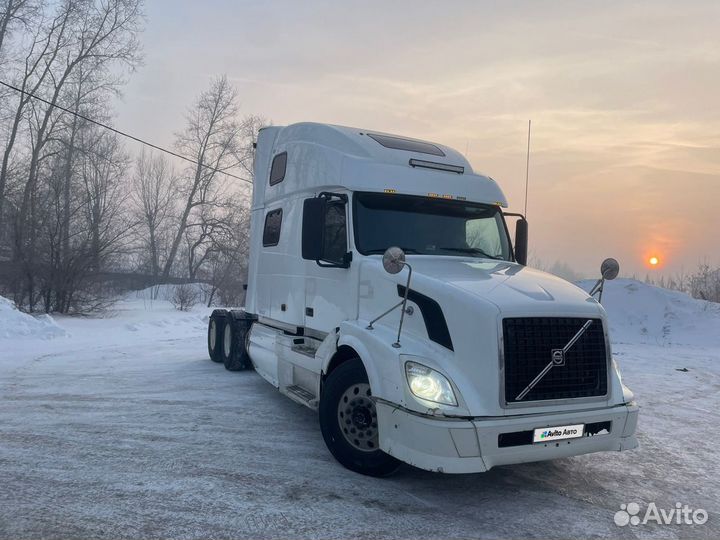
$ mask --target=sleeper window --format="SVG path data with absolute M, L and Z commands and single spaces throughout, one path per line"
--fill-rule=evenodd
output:
M 265 220 L 265 224 L 263 234 L 263 246 L 266 247 L 277 246 L 279 242 L 281 229 L 282 217 L 282 209 L 277 209 L 267 212 Z
M 285 176 L 287 164 L 287 152 L 282 152 L 274 157 L 272 163 L 269 182 L 271 186 L 282 182 Z

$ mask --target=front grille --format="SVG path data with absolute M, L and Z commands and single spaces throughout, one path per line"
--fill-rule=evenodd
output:
M 527 386 L 552 360 L 551 353 L 552 349 L 562 349 L 589 319 L 579 318 L 528 317 L 524 318 L 508 318 L 503 320 L 505 399 L 508 403 L 601 396 L 607 394 L 607 361 L 605 340 L 601 319 L 595 319 L 585 332 L 566 354 L 564 365 L 553 367 L 522 400 L 515 399 Z

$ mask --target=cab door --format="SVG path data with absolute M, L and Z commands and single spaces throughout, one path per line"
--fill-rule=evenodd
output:
M 329 333 L 343 321 L 357 319 L 357 264 L 352 263 L 350 247 L 350 207 L 347 194 L 326 192 L 303 206 L 303 257 L 306 271 L 305 284 L 305 326 L 310 329 Z

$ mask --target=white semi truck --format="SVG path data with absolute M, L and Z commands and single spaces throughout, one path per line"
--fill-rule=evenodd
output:
M 527 267 L 527 223 L 522 215 L 505 213 L 506 198 L 493 178 L 474 173 L 465 156 L 443 145 L 366 130 L 312 123 L 300 123 L 284 127 L 266 127 L 259 132 L 255 156 L 247 298 L 244 310 L 214 310 L 209 322 L 208 343 L 210 358 L 232 370 L 253 369 L 286 396 L 319 412 L 320 430 L 331 453 L 344 466 L 360 473 L 380 476 L 392 473 L 402 461 L 427 470 L 449 473 L 481 472 L 498 465 L 550 459 L 600 451 L 635 449 L 638 408 L 611 355 L 606 313 L 594 296 L 557 277 Z M 601 294 L 604 280 L 617 276 L 617 263 L 607 259 L 595 290 Z M 517 219 L 512 243 L 506 217 Z

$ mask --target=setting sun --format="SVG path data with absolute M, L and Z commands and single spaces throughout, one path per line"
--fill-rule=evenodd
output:
M 659 260 L 658 257 L 654 256 L 651 256 L 648 261 L 651 266 L 656 266 L 659 264 Z

